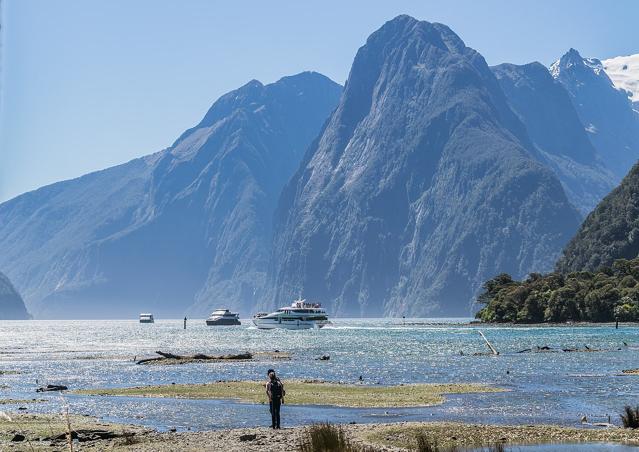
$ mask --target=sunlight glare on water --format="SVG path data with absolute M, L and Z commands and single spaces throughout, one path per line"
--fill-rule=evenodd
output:
M 460 420 L 513 423 L 546 422 L 575 425 L 583 414 L 596 421 L 618 421 L 618 414 L 626 404 L 635 403 L 639 394 L 639 376 L 619 376 L 622 370 L 639 367 L 639 329 L 623 325 L 617 330 L 609 325 L 548 327 L 469 326 L 458 319 L 405 319 L 335 320 L 333 326 L 318 330 L 256 330 L 246 319 L 241 327 L 207 327 L 202 320 L 192 319 L 184 331 L 181 320 L 162 320 L 146 325 L 133 321 L 0 321 L 0 371 L 19 371 L 0 375 L 0 398 L 32 399 L 39 384 L 66 384 L 70 389 L 137 386 L 153 384 L 202 383 L 220 380 L 259 380 L 265 378 L 265 370 L 273 366 L 283 379 L 314 379 L 356 383 L 361 375 L 365 384 L 436 383 L 474 382 L 491 384 L 507 389 L 504 393 L 449 396 L 443 406 L 392 410 L 344 409 L 329 407 L 285 407 L 291 423 L 301 424 L 331 419 L 344 421 L 375 422 L 386 420 Z M 163 428 L 173 427 L 198 429 L 259 425 L 263 416 L 264 406 L 236 402 L 96 397 L 82 397 L 69 394 L 67 398 L 75 412 Z M 213 355 L 244 352 L 271 352 L 275 350 L 292 354 L 292 360 L 275 360 L 264 356 L 248 362 L 217 362 L 167 366 L 143 366 L 134 364 L 134 358 L 149 357 L 157 350 L 181 354 L 203 353 Z M 554 350 L 590 347 L 591 352 L 517 353 L 538 346 L 549 346 Z M 60 402 L 57 396 L 46 394 L 50 402 L 28 405 L 31 411 L 56 411 Z M 481 329 L 500 352 L 500 356 L 472 355 L 489 351 L 476 329 Z M 330 355 L 329 361 L 317 361 L 321 355 Z

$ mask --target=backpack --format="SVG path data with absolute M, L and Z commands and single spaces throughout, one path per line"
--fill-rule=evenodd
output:
M 272 398 L 276 399 L 280 399 L 283 397 L 284 391 L 283 389 L 283 385 L 279 379 L 275 379 L 270 381 L 270 390 Z

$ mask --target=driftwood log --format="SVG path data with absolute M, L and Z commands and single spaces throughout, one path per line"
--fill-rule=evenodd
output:
M 50 384 L 36 389 L 36 392 L 45 392 L 60 391 L 64 391 L 68 390 L 68 387 L 64 385 L 52 385 Z
M 213 356 L 204 354 L 184 355 L 180 355 L 159 351 L 154 352 L 160 356 L 158 357 L 148 358 L 137 360 L 135 364 L 161 363 L 162 361 L 187 362 L 192 362 L 212 360 L 212 361 L 231 360 L 249 360 L 253 358 L 252 354 L 248 352 L 244 353 Z

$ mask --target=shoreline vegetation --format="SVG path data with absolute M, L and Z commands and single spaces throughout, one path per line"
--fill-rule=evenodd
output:
M 216 430 L 196 432 L 159 432 L 141 427 L 105 422 L 91 417 L 71 415 L 68 419 L 58 415 L 30 414 L 12 415 L 0 415 L 0 448 L 7 446 L 13 450 L 66 450 L 70 433 L 74 443 L 80 443 L 82 450 L 191 451 L 200 450 L 216 450 L 220 447 L 229 452 L 268 451 L 299 451 L 313 426 L 294 427 L 275 430 L 263 427 Z M 495 425 L 446 422 L 411 422 L 403 423 L 348 424 L 336 426 L 357 450 L 376 451 L 398 451 L 415 450 L 420 439 L 425 439 L 432 444 L 437 444 L 438 450 L 467 449 L 497 444 L 509 445 L 561 443 L 616 443 L 639 444 L 639 430 L 615 428 L 591 429 L 550 425 Z
M 531 273 L 527 279 L 520 281 L 515 280 L 508 274 L 501 274 L 484 283 L 484 291 L 478 297 L 477 302 L 485 306 L 475 315 L 477 319 L 487 323 L 521 323 L 525 324 L 583 322 L 599 323 L 606 322 L 639 322 L 639 258 L 630 260 L 622 259 L 615 260 L 611 267 L 603 267 L 594 272 L 584 271 L 565 274 L 557 272 L 547 274 Z
M 340 384 L 317 381 L 291 380 L 286 382 L 287 395 L 284 402 L 289 405 L 319 405 L 354 408 L 381 408 L 433 406 L 444 402 L 446 394 L 489 393 L 504 392 L 504 389 L 483 384 L 468 383 L 454 384 L 410 384 L 393 386 Z M 178 384 L 122 388 L 77 390 L 72 393 L 80 395 L 146 397 L 200 399 L 227 399 L 250 403 L 266 403 L 264 382 L 254 381 L 219 381 L 202 384 Z

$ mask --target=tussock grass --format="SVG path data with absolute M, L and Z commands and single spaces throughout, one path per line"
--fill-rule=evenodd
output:
M 639 428 L 639 405 L 634 408 L 630 406 L 625 406 L 624 411 L 620 416 L 621 417 L 624 428 L 637 429 Z
M 377 452 L 380 450 L 370 446 L 365 446 L 353 443 L 349 438 L 342 427 L 333 425 L 329 423 L 322 423 L 320 424 L 315 424 L 305 429 L 301 444 L 298 448 L 298 452 Z

